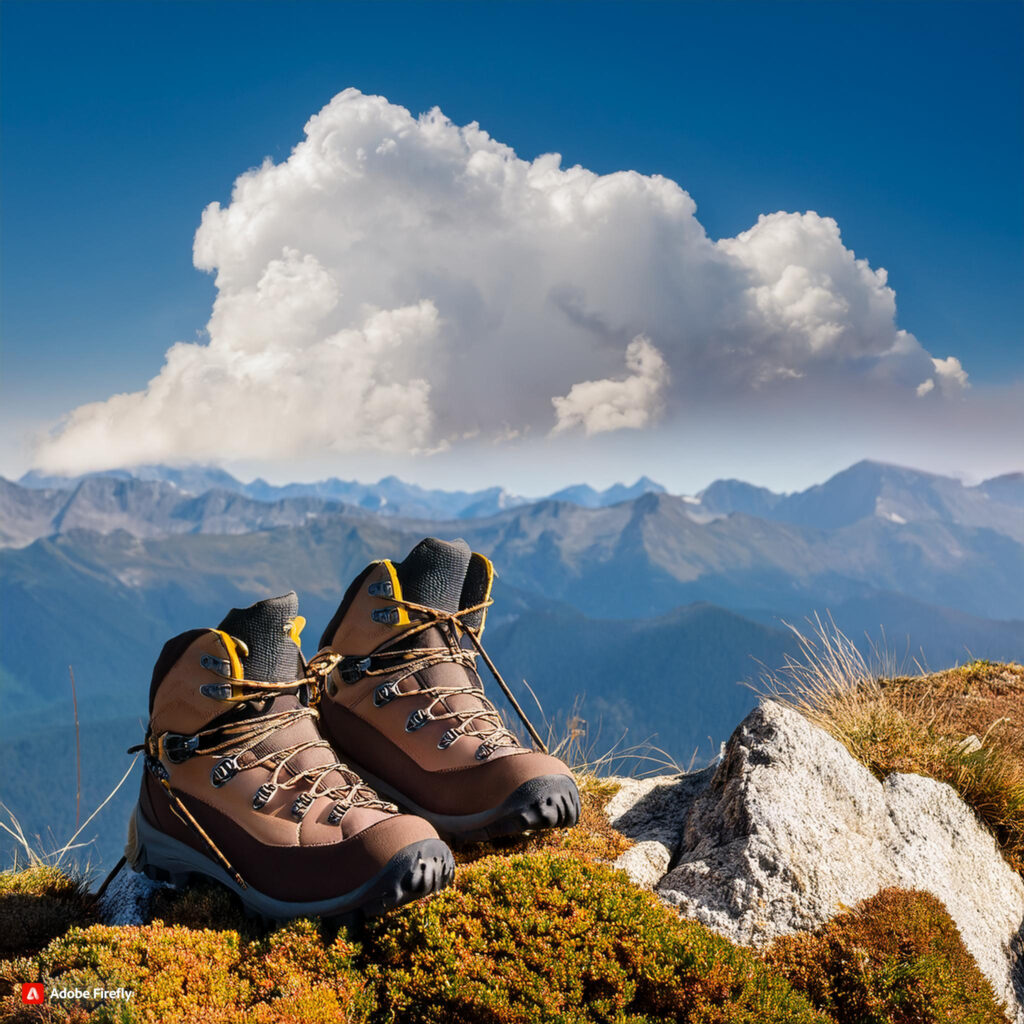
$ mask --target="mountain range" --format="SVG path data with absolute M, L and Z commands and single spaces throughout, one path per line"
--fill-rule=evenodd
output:
M 494 486 L 473 492 L 428 489 L 388 476 L 372 485 L 337 479 L 275 486 L 258 479 L 246 484 L 217 467 L 178 468 L 152 466 L 71 477 L 46 476 L 32 470 L 15 483 L 0 478 L 0 546 L 21 546 L 41 537 L 80 527 L 107 532 L 121 527 L 141 537 L 186 532 L 235 533 L 292 525 L 341 510 L 351 515 L 357 510 L 389 517 L 438 521 L 488 518 L 506 511 L 545 502 L 562 502 L 589 509 L 606 508 L 648 495 L 667 494 L 665 487 L 644 476 L 630 486 L 616 484 L 600 492 L 585 484 L 567 487 L 543 498 L 529 499 Z M 899 525 L 927 521 L 992 529 L 1024 543 L 1024 473 L 1005 474 L 970 487 L 953 478 L 864 460 L 804 491 L 784 495 L 737 480 L 717 480 L 694 496 L 679 496 L 691 520 L 702 525 L 737 512 L 769 521 L 831 530 L 876 517 Z
M 717 481 L 696 496 L 672 496 L 650 481 L 601 492 L 575 487 L 541 500 L 460 518 L 484 492 L 451 495 L 384 481 L 393 496 L 389 512 L 319 494 L 273 488 L 266 500 L 234 488 L 220 471 L 148 470 L 142 475 L 94 474 L 54 488 L 52 480 L 0 481 L 0 614 L 4 639 L 0 652 L 0 799 L 16 808 L 30 830 L 74 823 L 69 666 L 74 667 L 89 796 L 106 793 L 128 764 L 121 752 L 142 733 L 150 671 L 164 640 L 182 630 L 218 622 L 229 608 L 292 589 L 299 591 L 309 652 L 351 578 L 372 558 L 400 558 L 421 536 L 461 537 L 494 560 L 499 576 L 484 643 L 528 710 L 536 693 L 546 718 L 561 732 L 573 713 L 585 718 L 595 752 L 651 740 L 682 764 L 706 761 L 755 699 L 748 682 L 797 651 L 786 623 L 827 612 L 855 640 L 867 633 L 913 670 L 913 658 L 933 669 L 974 657 L 1019 661 L 1024 644 L 1024 474 L 1006 475 L 972 488 L 945 477 L 865 461 L 800 494 L 780 495 L 736 481 Z M 449 510 L 433 519 L 396 513 L 403 487 L 423 507 Z M 112 802 L 110 814 L 126 813 L 134 781 Z
M 154 485 L 149 492 L 166 505 L 173 505 L 173 494 L 182 501 L 214 492 L 225 492 L 246 497 L 262 503 L 276 503 L 293 499 L 314 499 L 325 504 L 341 504 L 361 508 L 381 515 L 440 520 L 484 517 L 538 500 L 515 495 L 497 486 L 472 492 L 429 489 L 406 483 L 394 476 L 384 477 L 373 485 L 333 478 L 311 483 L 292 483 L 275 487 L 258 477 L 247 485 L 218 467 L 186 467 L 143 466 L 127 470 L 113 470 L 81 476 L 52 476 L 30 470 L 18 482 L 19 486 L 36 491 L 76 492 L 84 483 L 96 488 L 98 481 L 119 481 L 129 487 L 139 482 Z M 552 500 L 562 500 L 585 507 L 601 507 L 632 499 L 648 492 L 664 492 L 662 485 L 642 476 L 631 486 L 616 484 L 601 492 L 585 484 L 570 486 L 549 496 Z M 39 508 L 60 508 L 61 498 L 52 494 L 47 499 L 39 499 Z M 186 518 L 191 518 L 189 511 L 182 510 Z

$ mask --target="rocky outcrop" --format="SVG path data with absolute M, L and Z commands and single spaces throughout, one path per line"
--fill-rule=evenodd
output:
M 891 886 L 929 891 L 945 903 L 969 951 L 1019 1024 L 1024 1024 L 1024 958 L 1020 947 L 1024 917 L 1024 882 L 1004 861 L 992 836 L 950 786 L 915 775 L 892 775 L 881 784 L 834 739 L 794 711 L 768 701 L 746 717 L 727 744 L 723 760 L 714 771 L 625 784 L 606 810 L 612 821 L 638 843 L 618 860 L 636 882 L 653 887 L 663 901 L 733 941 L 758 946 L 784 934 L 813 928 L 861 900 Z

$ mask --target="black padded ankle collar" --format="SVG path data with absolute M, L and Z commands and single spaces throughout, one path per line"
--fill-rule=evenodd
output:
M 282 596 L 258 602 L 246 608 L 231 610 L 217 628 L 245 643 L 249 652 L 247 656 L 240 655 L 246 678 L 270 681 L 284 681 L 299 678 L 302 673 L 299 649 L 290 637 L 291 626 L 298 610 L 298 596 L 292 591 Z
M 449 612 L 458 611 L 471 554 L 468 544 L 462 539 L 448 542 L 434 538 L 426 538 L 416 545 L 403 561 L 395 566 L 402 587 L 403 597 L 416 603 Z

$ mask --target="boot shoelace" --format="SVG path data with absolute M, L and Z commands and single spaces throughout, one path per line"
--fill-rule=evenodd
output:
M 280 731 L 307 718 L 318 719 L 319 714 L 314 707 L 305 706 L 199 730 L 186 738 L 173 733 L 147 734 L 145 744 L 131 748 L 129 752 L 145 750 L 148 769 L 153 773 L 169 796 L 172 812 L 202 838 L 217 858 L 244 889 L 248 887 L 239 873 L 188 810 L 170 784 L 169 774 L 161 761 L 162 754 L 175 764 L 195 756 L 222 755 L 211 771 L 211 784 L 219 788 L 241 771 L 263 766 L 272 768 L 271 778 L 257 789 L 252 802 L 254 811 L 263 808 L 278 790 L 301 790 L 290 809 L 294 818 L 301 820 L 318 797 L 324 796 L 338 800 L 326 819 L 329 824 L 339 824 L 347 811 L 357 806 L 394 813 L 397 807 L 379 797 L 358 774 L 337 760 L 297 772 L 288 763 L 303 751 L 324 748 L 334 754 L 333 748 L 323 739 L 304 741 L 244 760 L 261 743 Z M 305 678 L 279 682 L 241 679 L 221 676 L 222 682 L 215 686 L 230 690 L 230 695 L 218 696 L 218 700 L 236 704 L 300 691 L 305 685 L 316 695 L 322 680 L 322 667 L 310 664 Z M 327 776 L 337 771 L 344 780 L 344 785 L 326 785 Z M 203 739 L 214 741 L 204 746 Z M 285 769 L 290 775 L 282 780 Z
M 476 668 L 476 654 L 480 655 L 540 751 L 547 753 L 547 748 L 482 645 L 478 630 L 465 623 L 464 618 L 487 608 L 494 602 L 489 599 L 453 613 L 392 596 L 391 601 L 422 617 L 421 621 L 392 640 L 388 649 L 376 651 L 362 662 L 385 662 L 379 667 L 365 667 L 360 673 L 360 678 L 392 675 L 399 668 L 402 672 L 375 690 L 374 699 L 376 706 L 406 697 L 431 697 L 430 703 L 414 712 L 410 717 L 407 729 L 413 731 L 432 721 L 454 721 L 454 725 L 445 732 L 437 746 L 444 750 L 460 736 L 465 735 L 482 740 L 475 757 L 483 761 L 500 746 L 520 746 L 519 740 L 503 723 L 499 711 L 486 696 Z M 462 665 L 476 681 L 463 686 L 424 686 L 404 691 L 399 687 L 402 681 L 427 668 L 446 662 Z M 405 647 L 406 641 L 435 626 L 440 626 L 449 642 L 445 647 Z M 325 681 L 344 656 L 335 652 L 325 651 L 311 659 L 310 666 Z M 481 707 L 452 710 L 446 698 L 461 694 L 471 695 L 481 702 Z M 460 632 L 468 636 L 476 651 L 464 649 L 458 641 Z M 483 726 L 468 727 L 474 720 Z

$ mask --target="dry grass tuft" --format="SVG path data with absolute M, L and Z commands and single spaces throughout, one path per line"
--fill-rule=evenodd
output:
M 579 702 L 560 729 L 547 722 L 548 735 L 547 744 L 550 752 L 570 766 L 578 777 L 602 779 L 609 776 L 622 775 L 639 778 L 656 775 L 677 774 L 693 768 L 683 769 L 669 753 L 647 740 L 624 747 L 625 733 L 609 744 L 603 737 L 600 725 L 595 729 L 579 714 Z
M 72 852 L 88 846 L 91 841 L 78 841 L 82 834 L 118 792 L 130 775 L 138 759 L 137 754 L 119 781 L 112 790 L 90 815 L 62 845 L 55 845 L 50 849 L 44 849 L 42 839 L 38 835 L 33 837 L 27 836 L 16 816 L 7 805 L 0 801 L 0 810 L 7 820 L 0 819 L 0 831 L 6 832 L 16 843 L 13 869 L 17 870 L 22 857 L 28 867 L 48 866 L 59 868 L 68 866 Z M 90 870 L 87 863 L 81 872 L 87 876 Z M 80 800 L 80 790 L 76 795 L 76 807 Z
M 1024 666 L 977 661 L 938 673 L 904 676 L 876 652 L 874 667 L 833 623 L 816 619 L 809 636 L 793 628 L 801 648 L 801 657 L 788 659 L 782 670 L 762 677 L 759 693 L 794 708 L 835 737 L 879 778 L 898 772 L 921 774 L 950 784 L 993 831 L 1007 860 L 1018 872 L 1024 872 Z

